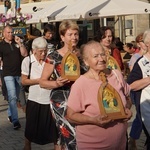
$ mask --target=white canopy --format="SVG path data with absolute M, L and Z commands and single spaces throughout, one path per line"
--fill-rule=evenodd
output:
M 46 7 L 53 3 L 55 1 L 46 1 L 42 2 L 37 2 L 22 4 L 20 5 L 21 9 L 21 12 L 24 13 L 35 14 L 33 13 L 38 12 L 42 10 Z M 5 9 L 4 5 L 0 5 L 0 13 L 5 13 Z M 34 7 L 34 11 L 33 9 Z
M 42 11 L 42 10 L 48 6 L 49 6 L 55 1 L 45 1 L 41 2 L 37 2 L 22 4 L 20 5 L 21 9 L 21 12 L 24 13 L 34 14 L 34 13 Z
M 33 23 L 44 22 L 48 22 L 48 15 L 50 19 L 54 20 L 54 17 L 59 13 L 66 8 L 68 4 L 69 4 L 74 0 L 57 0 L 55 1 L 49 5 L 47 5 L 44 9 L 39 12 L 35 12 L 33 15 L 33 18 L 27 21 L 27 24 Z
M 74 3 L 68 5 L 65 9 L 55 16 L 56 21 L 60 21 L 64 19 L 75 19 L 79 20 L 88 19 L 95 19 L 100 17 L 104 17 L 120 15 L 124 15 L 139 14 L 146 14 L 150 13 L 150 4 L 145 2 L 143 2 L 136 0 L 74 0 Z
M 50 1 L 39 2 L 33 3 L 21 4 L 20 8 L 21 6 L 21 12 L 25 14 L 27 13 L 32 14 L 32 18 L 31 19 L 26 21 L 27 24 L 32 23 L 38 23 L 39 22 L 38 18 L 39 16 L 34 17 L 36 13 L 40 14 L 41 16 L 43 14 L 43 10 L 48 6 L 49 6 L 55 2 L 52 0 Z

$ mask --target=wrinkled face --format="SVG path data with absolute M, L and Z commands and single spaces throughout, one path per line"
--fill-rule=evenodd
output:
M 70 44 L 70 40 L 73 47 L 77 46 L 79 39 L 79 34 L 78 30 L 76 30 L 68 29 L 63 37 L 63 35 L 61 35 L 61 38 L 64 43 L 64 45 L 69 45 Z
M 39 60 L 44 60 L 47 54 L 47 49 L 45 48 L 41 49 L 38 49 L 34 50 L 34 53 L 38 61 Z
M 111 45 L 113 37 L 112 34 L 111 30 L 106 30 L 105 33 L 105 37 L 99 42 L 105 47 L 109 47 Z
M 49 31 L 47 32 L 46 32 L 44 37 L 49 40 L 51 40 L 53 36 L 53 33 Z
M 6 27 L 3 32 L 3 34 L 4 38 L 8 41 L 11 41 L 13 38 L 13 32 L 11 28 L 7 27 Z
M 106 69 L 106 56 L 104 51 L 102 47 L 98 44 L 94 44 L 94 45 L 88 47 L 86 51 L 87 51 L 86 57 L 87 57 L 85 60 L 85 64 L 91 68 L 92 69 L 96 71 L 101 71 L 105 69 Z

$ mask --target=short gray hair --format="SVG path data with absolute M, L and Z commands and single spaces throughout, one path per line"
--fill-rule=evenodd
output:
M 39 38 L 34 39 L 32 43 L 32 48 L 33 50 L 38 49 L 48 48 L 47 47 L 47 43 L 46 39 L 45 39 L 42 37 L 37 37 Z
M 148 44 L 150 41 L 150 29 L 148 29 L 144 32 L 143 36 L 143 40 L 145 44 Z

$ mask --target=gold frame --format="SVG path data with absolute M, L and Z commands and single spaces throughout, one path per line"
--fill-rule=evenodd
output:
M 108 56 L 106 66 L 110 66 L 113 67 L 111 69 L 119 69 L 117 70 L 121 71 L 120 66 L 119 66 L 117 61 L 111 56 Z M 111 59 L 111 64 L 116 65 L 114 68 L 112 65 L 109 65 L 110 61 Z M 110 67 L 106 67 L 108 68 Z M 118 68 L 116 68 L 116 67 L 117 67 Z
M 101 87 L 99 88 L 98 95 L 98 102 L 100 110 L 101 115 L 105 115 L 109 116 L 105 119 L 113 119 L 111 120 L 123 119 L 127 118 L 127 115 L 125 113 L 124 107 L 120 96 L 116 90 L 108 83 L 102 83 Z M 115 109 L 111 108 L 106 108 L 104 105 L 104 94 L 105 90 L 111 91 L 111 92 L 115 97 L 115 98 L 117 105 Z M 114 96 L 113 98 L 113 104 L 114 102 Z
M 68 51 L 63 58 L 61 64 L 61 77 L 69 79 L 71 81 L 75 81 L 78 77 L 79 79 L 80 73 L 80 64 L 78 59 L 77 56 L 69 51 Z

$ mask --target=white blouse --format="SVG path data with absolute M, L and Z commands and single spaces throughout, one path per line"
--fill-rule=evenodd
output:
M 29 64 L 31 58 L 31 64 L 30 79 L 36 79 L 41 77 L 42 72 L 45 62 L 44 62 L 41 64 L 37 61 L 34 55 L 35 54 L 32 54 L 29 60 L 29 56 L 24 58 L 22 62 L 22 66 L 21 67 L 23 76 L 24 75 L 29 75 Z M 50 94 L 51 90 L 48 90 L 40 87 L 39 84 L 35 84 L 37 85 L 31 85 L 29 88 L 28 100 L 30 100 L 36 102 L 40 104 L 49 104 L 50 102 Z

